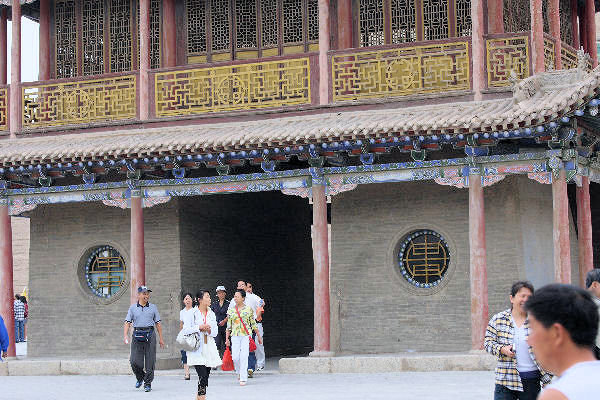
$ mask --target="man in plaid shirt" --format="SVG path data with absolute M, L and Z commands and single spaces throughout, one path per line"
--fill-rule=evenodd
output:
M 501 312 L 493 316 L 488 325 L 484 342 L 484 346 L 487 352 L 498 357 L 498 363 L 495 372 L 495 381 L 494 400 L 535 400 L 541 388 L 539 383 L 546 384 L 553 378 L 538 366 L 531 348 L 526 342 L 529 335 L 529 325 L 524 305 L 528 298 L 533 295 L 534 289 L 530 282 L 520 281 L 513 284 L 510 297 L 512 308 Z
M 25 306 L 23 302 L 21 302 L 19 295 L 15 295 L 15 299 L 13 305 L 14 316 L 15 322 L 15 343 L 24 342 L 24 330 L 25 310 Z

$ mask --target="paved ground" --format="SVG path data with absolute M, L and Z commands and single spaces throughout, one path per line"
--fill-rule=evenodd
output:
M 210 378 L 207 399 L 282 400 L 309 399 L 313 400 L 336 399 L 352 400 L 357 399 L 441 400 L 450 399 L 473 400 L 491 400 L 493 396 L 493 372 L 451 372 L 368 374 L 290 375 L 271 373 L 259 374 L 244 387 L 240 387 L 233 375 L 217 375 Z M 148 399 L 193 400 L 197 384 L 194 375 L 191 381 L 183 381 L 179 372 L 161 371 L 161 375 L 157 376 L 153 384 L 153 390 L 150 394 L 134 388 L 134 378 L 130 376 L 94 376 L 0 377 L 0 398 L 19 400 L 40 398 L 46 400 L 87 400 Z

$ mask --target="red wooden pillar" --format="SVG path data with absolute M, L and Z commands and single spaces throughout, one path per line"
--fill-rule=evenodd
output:
M 50 58 L 50 0 L 40 0 L 39 7 L 40 7 L 39 26 L 39 71 L 38 80 L 50 80 L 50 67 L 51 63 Z
M 0 85 L 7 85 L 7 9 L 4 7 L 0 9 Z
M 483 343 L 485 332 L 489 317 L 486 250 L 485 225 L 484 194 L 480 175 L 469 175 L 469 234 L 470 256 L 470 278 L 471 300 L 471 330 L 472 350 L 483 350 Z
M 131 284 L 131 304 L 137 303 L 137 288 L 142 285 L 145 285 L 145 260 L 144 237 L 143 202 L 141 195 L 132 189 L 131 204 Z
M 175 0 L 165 0 L 163 3 L 163 21 L 162 28 L 163 36 L 163 63 L 162 67 L 172 67 L 176 66 L 176 48 L 177 50 L 176 25 Z
M 19 1 L 12 1 L 12 35 L 11 58 L 11 74 L 10 97 L 10 137 L 15 138 L 17 133 L 21 131 L 22 111 L 21 80 L 21 6 Z
M 314 265 L 314 354 L 318 355 L 330 352 L 330 308 L 329 285 L 329 263 L 327 211 L 326 186 L 323 184 L 315 184 L 313 180 L 312 192 L 313 208 L 313 233 L 312 238 Z
M 583 51 L 588 52 L 587 32 L 585 18 L 585 9 L 578 9 L 579 30 L 580 46 L 581 47 L 585 50 Z
M 544 58 L 543 13 L 542 12 L 542 0 L 530 0 L 531 22 L 532 46 L 531 45 L 532 51 L 533 69 L 535 74 L 540 73 L 545 71 Z M 526 10 L 522 10 L 522 12 L 526 12 Z
M 482 100 L 482 92 L 485 87 L 485 75 L 484 71 L 485 61 L 485 41 L 483 37 L 484 31 L 483 0 L 472 0 L 471 3 L 472 27 L 472 59 L 473 71 L 472 78 L 473 84 L 474 100 L 478 101 Z
M 318 0 L 319 14 L 319 94 L 320 104 L 329 104 L 329 99 L 330 85 L 329 81 L 328 54 L 330 47 L 330 0 Z
M 566 173 L 562 168 L 558 177 L 553 177 L 552 185 L 553 205 L 553 232 L 554 254 L 555 280 L 558 283 L 571 283 L 571 265 L 570 252 L 569 229 L 569 207 L 567 193 Z
M 582 186 L 576 188 L 577 214 L 578 238 L 579 280 L 579 284 L 585 288 L 585 279 L 587 272 L 594 268 L 593 255 L 592 229 L 590 195 L 589 192 L 589 178 L 583 175 L 582 180 Z
M 338 0 L 337 19 L 338 49 L 347 49 L 353 47 L 353 33 L 352 10 L 352 0 Z
M 150 0 L 140 0 L 140 20 L 139 24 L 140 40 L 140 59 L 139 82 L 139 116 L 140 120 L 147 120 L 149 117 L 149 81 L 150 59 Z
M 487 0 L 488 8 L 488 25 L 489 33 L 492 34 L 504 33 L 503 0 Z
M 5 198 L 0 205 L 0 313 L 4 320 L 9 336 L 9 347 L 7 353 L 9 357 L 16 357 L 13 302 L 14 298 L 13 285 L 13 266 L 12 239 L 11 218 L 9 214 L 9 207 L 8 202 Z
M 596 38 L 595 10 L 595 4 L 594 0 L 586 0 L 585 15 L 585 21 L 586 35 L 588 43 L 588 51 L 592 59 L 594 69 L 598 64 Z
M 572 46 L 576 49 L 579 49 L 580 45 L 579 27 L 578 12 L 578 0 L 571 0 L 571 19 L 572 29 L 573 43 L 568 44 Z
M 561 52 L 562 42 L 561 42 L 560 19 L 560 0 L 550 0 L 549 5 L 549 22 L 550 34 L 555 40 L 555 70 L 562 69 Z

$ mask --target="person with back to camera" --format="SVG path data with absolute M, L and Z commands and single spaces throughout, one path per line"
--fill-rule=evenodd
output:
M 599 316 L 600 318 L 600 269 L 596 268 L 588 272 L 586 276 L 586 280 L 585 284 L 587 289 L 592 296 L 593 300 L 597 307 Z M 596 338 L 594 351 L 597 359 L 600 359 L 600 325 L 598 331 Z
M 534 292 L 533 284 L 526 281 L 520 281 L 512 284 L 510 298 L 511 308 L 494 315 L 491 319 L 486 330 L 484 345 L 485 350 L 498 358 L 498 362 L 495 371 L 495 379 L 494 400 L 535 400 L 541 389 L 540 383 L 547 384 L 552 378 L 549 374 L 539 368 L 530 346 L 526 343 L 529 335 L 529 323 L 524 306 L 526 301 Z
M 531 333 L 528 340 L 541 366 L 559 377 L 545 388 L 538 398 L 540 400 L 590 400 L 600 398 L 600 362 L 595 358 L 593 350 L 598 329 L 599 319 L 596 306 L 589 292 L 575 286 L 563 284 L 551 284 L 541 288 L 525 304 L 531 325 Z

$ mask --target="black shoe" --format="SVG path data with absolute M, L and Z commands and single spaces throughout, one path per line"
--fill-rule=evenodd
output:
M 141 379 L 140 381 L 136 381 L 135 388 L 140 388 L 142 386 L 143 382 Z
M 150 384 L 146 384 L 145 386 L 144 384 L 144 390 L 145 392 L 149 392 L 153 389 L 151 389 L 151 385 Z

